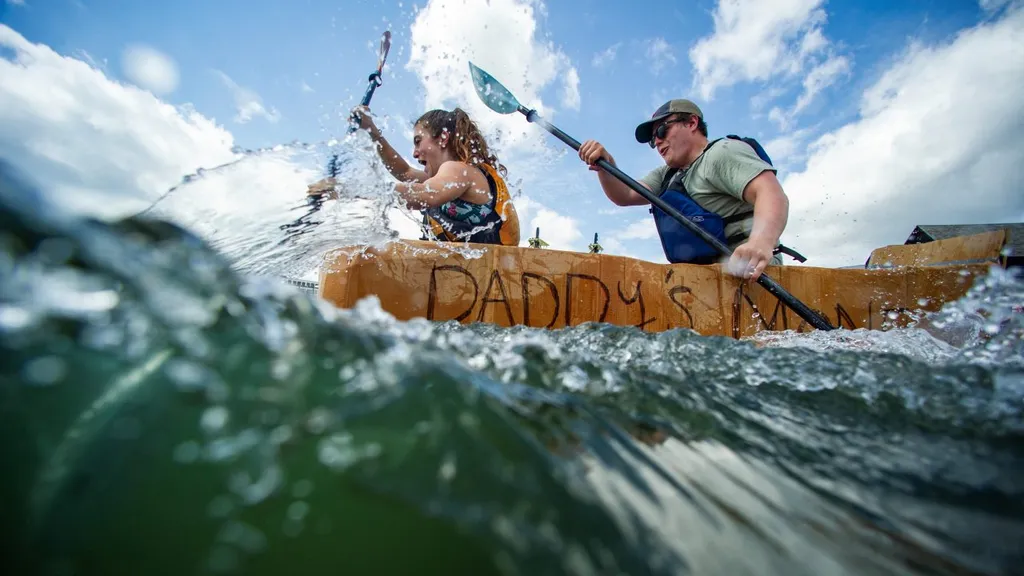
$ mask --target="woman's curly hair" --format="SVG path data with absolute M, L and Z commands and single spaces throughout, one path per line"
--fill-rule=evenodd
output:
M 458 160 L 472 165 L 489 164 L 499 172 L 503 178 L 507 176 L 507 169 L 489 149 L 480 130 L 463 109 L 457 107 L 451 111 L 440 109 L 431 110 L 425 113 L 413 125 L 422 125 L 433 138 L 438 139 L 445 132 L 449 133 L 448 142 Z

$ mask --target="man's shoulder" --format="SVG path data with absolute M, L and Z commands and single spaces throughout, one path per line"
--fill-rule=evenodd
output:
M 746 157 L 754 156 L 760 159 L 755 150 L 747 143 L 741 140 L 725 137 L 721 137 L 715 141 L 711 148 L 707 151 L 706 155 L 710 157 L 726 157 L 738 155 Z
M 656 177 L 660 179 L 665 177 L 671 168 L 666 164 L 661 164 L 652 169 L 648 174 L 649 176 Z
M 662 164 L 649 171 L 646 175 L 641 178 L 641 182 L 647 185 L 653 192 L 658 192 L 670 168 L 667 164 Z
M 773 166 L 762 159 L 750 144 L 744 141 L 726 137 L 723 137 L 714 141 L 702 156 L 703 170 L 714 170 L 729 169 L 735 166 L 749 166 L 753 165 L 768 170 L 774 170 Z

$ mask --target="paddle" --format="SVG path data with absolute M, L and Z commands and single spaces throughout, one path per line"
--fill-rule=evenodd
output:
M 367 89 L 361 101 L 361 106 L 368 106 L 376 88 L 382 84 L 382 72 L 391 44 L 390 40 L 391 36 L 390 31 L 385 31 L 382 35 L 379 48 L 377 69 L 369 75 Z M 352 123 L 347 131 L 352 133 L 359 129 L 360 118 L 358 113 L 353 113 L 350 119 Z
M 377 68 L 368 76 L 368 85 L 363 97 L 359 103 L 363 106 L 368 106 L 377 87 L 382 86 L 382 71 L 391 46 L 391 32 L 387 29 L 382 35 L 379 47 Z M 309 224 L 308 219 L 321 207 L 324 201 L 324 194 L 307 195 L 307 203 L 312 209 L 290 225 L 281 226 L 283 228 L 300 226 L 305 229 Z M 333 154 L 330 158 L 326 172 L 329 177 L 337 177 L 340 171 L 340 162 L 337 154 Z M 350 125 L 347 133 L 352 133 L 359 129 L 360 118 L 358 113 L 353 113 L 350 118 Z
M 522 106 L 511 92 L 485 71 L 470 62 L 469 65 L 475 89 L 478 95 L 489 108 L 500 114 L 511 114 L 517 112 L 524 114 L 529 122 L 538 123 L 549 132 L 562 141 L 578 151 L 582 144 L 539 116 L 536 111 Z M 728 247 L 699 226 L 692 222 L 653 193 L 604 159 L 600 159 L 597 164 L 602 168 L 679 222 L 692 232 L 700 237 L 724 256 L 731 256 L 732 252 Z M 829 321 L 787 292 L 782 286 L 763 273 L 758 278 L 757 282 L 811 325 L 820 330 L 834 330 Z

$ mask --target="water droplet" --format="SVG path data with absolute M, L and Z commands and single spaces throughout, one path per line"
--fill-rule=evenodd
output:
M 470 429 L 479 427 L 479 421 L 477 417 L 471 413 L 467 412 L 461 412 L 458 419 L 460 424 L 465 428 Z
M 277 380 L 285 380 L 291 375 L 291 363 L 283 359 L 279 359 L 274 361 L 271 368 L 271 376 Z
M 449 482 L 456 476 L 456 463 L 454 454 L 449 453 L 440 467 L 438 473 L 438 478 L 444 482 Z
M 366 458 L 375 458 L 379 457 L 382 452 L 382 448 L 380 444 L 376 443 L 369 443 L 363 448 L 363 453 Z
M 213 406 L 204 411 L 200 419 L 200 425 L 203 430 L 208 433 L 213 434 L 221 431 L 227 423 L 229 418 L 229 412 L 224 406 Z
M 211 552 L 208 562 L 208 566 L 211 572 L 218 573 L 228 573 L 237 569 L 239 564 L 238 553 L 230 547 L 223 545 L 217 545 Z
M 323 434 L 333 422 L 333 417 L 331 413 L 327 408 L 321 407 L 317 407 L 310 412 L 306 420 L 306 427 L 308 432 L 315 435 Z
M 339 377 L 342 381 L 346 381 L 350 380 L 356 376 L 356 370 L 352 365 L 347 365 L 342 367 L 339 371 Z
M 285 535 L 292 538 L 298 537 L 304 529 L 304 522 L 294 520 L 288 517 L 284 522 L 282 530 Z
M 178 445 L 174 450 L 173 458 L 176 462 L 188 464 L 196 461 L 199 457 L 201 453 L 201 448 L 198 443 L 192 441 L 188 441 Z
M 292 428 L 287 425 L 281 425 L 273 430 L 270 435 L 270 441 L 274 444 L 279 445 L 288 442 L 293 436 Z
M 22 307 L 7 305 L 0 305 L 0 327 L 11 332 L 23 329 L 31 325 L 37 319 L 37 315 Z
M 62 358 L 55 356 L 41 356 L 28 361 L 25 365 L 22 372 L 24 380 L 30 383 L 41 386 L 47 386 L 55 384 L 64 378 L 66 371 L 66 366 L 65 362 Z
M 350 435 L 344 434 L 336 434 L 324 439 L 320 443 L 318 453 L 320 462 L 326 466 L 333 469 L 343 469 L 348 467 L 358 459 L 352 446 L 352 439 Z
M 297 522 L 303 521 L 309 510 L 309 505 L 305 502 L 300 500 L 292 503 L 287 510 L 287 514 L 288 518 Z
M 246 504 L 256 504 L 264 500 L 274 492 L 283 483 L 283 474 L 280 468 L 274 463 L 266 466 L 256 480 L 252 481 L 248 472 L 235 472 L 229 481 L 229 485 L 233 491 L 241 497 Z
M 164 372 L 175 384 L 178 389 L 183 392 L 197 392 L 205 389 L 210 379 L 210 372 L 206 367 L 185 359 L 175 358 L 168 361 L 164 368 Z
M 234 507 L 234 506 L 230 498 L 222 495 L 214 498 L 209 504 L 207 508 L 207 513 L 210 517 L 217 518 L 225 518 L 230 514 Z
M 292 495 L 298 499 L 303 499 L 309 496 L 313 489 L 313 484 L 311 481 L 303 479 L 296 482 L 293 487 Z
M 264 549 L 266 545 L 266 538 L 260 530 L 251 525 L 238 521 L 229 521 L 223 526 L 218 535 L 218 540 L 222 542 L 232 544 L 237 546 L 248 553 L 255 553 Z

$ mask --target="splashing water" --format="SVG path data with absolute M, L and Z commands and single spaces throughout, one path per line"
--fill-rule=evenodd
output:
M 388 210 L 397 206 L 391 178 L 377 158 L 373 143 L 362 131 L 350 135 L 342 142 L 332 141 L 327 147 L 302 145 L 284 146 L 247 153 L 235 162 L 190 176 L 147 210 L 149 216 L 166 219 L 194 231 L 231 262 L 235 269 L 246 274 L 286 277 L 301 277 L 316 269 L 324 251 L 341 246 L 374 245 L 396 238 L 388 220 Z M 319 167 L 325 165 L 324 158 L 337 155 L 339 201 L 307 202 L 306 185 L 323 177 Z
M 370 297 L 343 311 L 271 278 L 239 271 L 279 272 L 289 259 L 268 245 L 255 249 L 276 262 L 265 267 L 243 257 L 244 239 L 261 238 L 259 230 L 230 230 L 223 220 L 251 209 L 254 217 L 292 217 L 244 204 L 245 191 L 218 211 L 197 211 L 192 221 L 200 236 L 161 220 L 139 217 L 112 223 L 84 220 L 40 204 L 8 171 L 0 169 L 0 456 L 5 473 L 0 493 L 4 556 L 13 573 L 392 574 L 1011 574 L 1024 562 L 1024 357 L 1020 311 L 1024 282 L 996 270 L 963 298 L 906 330 L 770 334 L 743 342 L 678 330 L 656 334 L 592 323 L 559 330 L 394 320 Z M 169 199 L 182 220 L 200 187 Z M 212 178 L 247 169 L 244 161 Z

